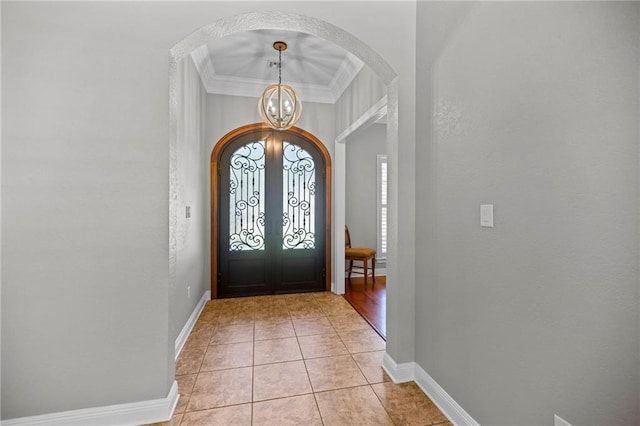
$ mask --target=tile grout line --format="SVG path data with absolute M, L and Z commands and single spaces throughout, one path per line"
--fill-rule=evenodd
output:
M 252 374 L 251 397 L 250 407 L 251 413 L 251 425 L 255 424 L 254 423 L 254 406 L 255 402 L 254 400 L 255 378 L 255 354 L 256 332 L 256 324 L 255 311 L 254 309 L 253 318 L 253 327 L 252 350 Z
M 367 350 L 360 352 L 353 353 L 347 346 L 343 337 L 332 321 L 329 318 L 329 312 L 339 316 L 341 312 L 329 311 L 322 306 L 327 306 L 328 303 L 319 304 L 320 312 L 319 317 L 326 319 L 333 334 L 338 336 L 339 340 L 343 345 L 360 373 L 364 378 L 366 383 L 362 385 L 348 386 L 343 388 L 333 389 L 329 389 L 325 391 L 316 391 L 311 382 L 310 375 L 302 349 L 299 338 L 304 336 L 298 336 L 290 307 L 285 298 L 284 303 L 287 314 L 287 319 L 293 330 L 293 335 L 296 339 L 296 344 L 305 368 L 305 372 L 311 388 L 311 393 L 314 397 L 315 405 L 320 416 L 320 421 L 325 424 L 319 405 L 317 395 L 324 392 L 331 392 L 336 390 L 354 388 L 368 386 L 374 393 L 378 401 L 382 403 L 378 395 L 373 389 L 372 385 L 354 356 L 355 354 L 376 352 L 379 350 Z M 252 366 L 251 407 L 251 423 L 254 424 L 254 406 L 256 402 L 254 398 L 255 383 L 256 333 L 257 325 L 255 304 L 254 308 L 251 312 L 252 316 L 253 333 L 252 346 Z M 205 359 L 217 330 L 222 326 L 219 321 L 220 313 L 219 311 L 213 326 L 213 330 L 201 362 L 196 374 L 196 381 L 203 372 L 202 369 Z M 193 388 L 187 399 L 184 412 L 180 413 L 181 417 L 180 422 L 182 423 L 186 415 L 191 412 L 206 411 L 211 409 L 205 409 L 190 411 L 186 411 L 193 393 Z M 268 399 L 264 401 L 270 401 L 290 398 L 309 394 L 300 394 Z M 242 368 L 244 367 L 231 367 L 211 371 L 221 371 Z M 282 361 L 278 362 L 270 362 L 264 365 L 272 365 L 285 363 L 289 361 Z M 309 359 L 331 358 L 333 355 L 326 355 Z M 220 408 L 246 404 L 231 404 L 213 408 Z M 277 337 L 269 339 L 262 340 L 275 340 L 288 338 L 290 337 Z M 358 312 L 348 303 L 349 311 Z M 317 334 L 310 334 L 307 336 L 315 336 L 329 333 L 319 333 Z M 314 295 L 313 300 L 319 303 L 319 298 Z M 389 417 L 392 418 L 384 405 L 383 408 Z M 367 324 L 373 331 L 377 333 L 375 329 L 369 324 Z M 343 332 L 348 334 L 349 330 Z M 233 325 L 232 321 L 229 325 Z
M 379 396 L 373 387 L 372 385 L 371 388 L 371 389 L 374 394 L 381 405 L 394 425 L 396 425 L 396 423 L 391 415 L 391 414 L 383 403 Z
M 299 341 L 299 337 L 296 332 L 296 339 L 302 360 L 309 383 L 314 400 L 322 425 L 325 425 L 324 420 L 317 399 L 315 390 L 312 383 L 304 355 L 302 351 L 302 348 Z M 295 324 L 294 326 L 294 334 L 295 332 Z
M 354 357 L 354 353 L 348 348 L 339 332 L 338 334 L 339 337 L 345 346 L 351 358 L 362 375 L 365 378 L 366 384 L 376 397 L 392 422 L 395 426 L 393 419 L 388 411 L 373 388 L 372 384 Z M 375 351 L 368 351 L 364 352 L 357 352 L 360 353 L 364 353 L 373 352 Z M 369 326 L 373 329 L 370 323 Z M 350 307 L 355 310 L 353 306 Z M 386 347 L 386 340 L 385 345 Z
M 364 373 L 364 372 L 354 357 L 352 352 L 346 344 L 341 334 L 335 327 L 330 320 L 330 323 L 336 332 L 340 340 L 345 347 L 349 355 L 361 374 L 364 378 L 367 384 L 363 385 L 343 388 L 341 389 L 346 389 L 364 386 L 368 386 L 371 391 L 376 397 L 383 409 L 387 414 L 392 423 L 395 425 L 393 419 L 388 411 L 373 388 L 369 380 Z M 353 306 L 349 303 L 350 308 L 358 314 L 362 316 L 359 312 L 357 312 Z M 371 324 L 367 322 L 370 328 L 379 334 Z M 369 352 L 375 352 L 373 351 L 366 351 Z M 386 347 L 386 340 L 385 345 Z
M 304 358 L 304 354 L 302 353 L 302 349 L 300 346 L 299 340 L 297 338 L 299 347 L 300 347 L 301 355 L 303 358 L 303 362 L 312 391 L 312 392 L 316 406 L 317 409 L 320 416 L 320 420 L 323 425 L 325 425 L 325 421 L 324 419 L 318 403 L 317 394 L 313 386 L 305 359 Z M 322 308 L 320 306 L 320 309 L 326 318 L 326 314 Z M 333 329 L 333 326 L 330 321 L 329 322 Z

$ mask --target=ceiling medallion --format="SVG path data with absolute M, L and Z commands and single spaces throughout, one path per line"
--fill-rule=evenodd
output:
M 286 130 L 295 125 L 301 116 L 302 108 L 302 103 L 297 93 L 292 87 L 282 84 L 281 70 L 282 60 L 282 51 L 287 50 L 287 44 L 282 41 L 275 41 L 273 47 L 279 52 L 278 69 L 278 84 L 272 84 L 267 87 L 259 98 L 258 106 L 259 114 L 264 123 L 276 130 Z

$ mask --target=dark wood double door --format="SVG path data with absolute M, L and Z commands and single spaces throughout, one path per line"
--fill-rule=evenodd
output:
M 262 128 L 244 132 L 232 138 L 220 152 L 218 165 L 218 272 L 217 297 L 231 297 L 325 290 L 326 229 L 326 169 L 323 153 L 309 139 L 298 133 L 290 131 L 276 131 Z

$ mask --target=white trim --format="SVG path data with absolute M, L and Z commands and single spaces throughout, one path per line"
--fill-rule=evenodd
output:
M 440 410 L 454 425 L 459 426 L 465 425 L 472 426 L 479 426 L 479 423 L 468 414 L 441 386 L 424 370 L 416 363 L 415 374 L 415 381 L 418 385 Z
M 387 373 L 393 381 L 395 383 L 403 383 L 413 381 L 414 377 L 415 363 L 411 362 L 398 364 L 385 352 L 383 359 L 383 368 Z
M 387 154 L 378 154 L 376 162 L 376 235 L 376 247 L 378 255 L 382 258 L 386 260 L 387 250 L 387 227 L 386 218 L 388 210 L 387 181 Z M 384 238 L 385 242 L 383 251 L 383 220 L 382 209 L 385 208 L 384 229 Z M 385 200 L 384 205 L 382 201 L 383 195 L 383 190 L 384 188 Z M 384 170 L 384 180 L 383 177 L 383 168 Z
M 334 197 L 335 201 L 334 214 L 334 224 L 335 270 L 334 274 L 335 280 L 335 284 L 332 290 L 338 294 L 344 294 L 345 290 L 344 237 L 344 230 L 346 221 L 344 208 L 346 201 L 346 138 L 357 130 L 362 128 L 363 129 L 374 123 L 387 113 L 387 96 L 385 95 L 353 123 L 339 135 L 335 138 L 334 153 Z M 343 206 L 341 209 L 337 206 Z
M 561 417 L 556 414 L 554 414 L 554 426 L 572 426 L 571 424 Z
M 100 407 L 67 411 L 43 415 L 11 419 L 2 421 L 2 426 L 38 426 L 42 425 L 53 426 L 120 426 L 147 424 L 169 420 L 172 416 L 178 401 L 178 384 L 174 381 L 167 397 L 159 399 Z
M 206 291 L 196 306 L 194 310 L 180 333 L 176 339 L 175 344 L 175 359 L 176 361 L 186 342 L 188 337 L 196 323 L 198 318 L 204 307 L 207 301 L 211 299 L 211 291 Z
M 452 423 L 457 426 L 479 426 L 479 423 L 474 419 L 421 367 L 421 366 L 414 362 L 397 364 L 386 352 L 383 359 L 383 368 L 395 383 L 401 383 L 414 381 Z
M 234 96 L 259 97 L 267 86 L 274 82 L 271 80 L 257 79 L 227 75 L 218 75 L 215 70 L 208 47 L 204 44 L 190 53 L 207 93 Z M 335 104 L 344 91 L 364 66 L 364 62 L 348 51 L 328 86 L 317 84 L 291 83 L 303 101 L 311 102 Z
M 346 138 L 357 130 L 363 129 L 376 122 L 386 115 L 387 111 L 387 96 L 385 95 L 368 110 L 341 133 L 336 138 L 335 143 L 342 143 L 346 142 Z
M 1 154 L 2 150 L 1 145 L 2 145 L 0 136 L 0 241 L 2 241 L 2 201 L 1 168 L 2 161 L 1 160 L 2 155 Z M 0 30 L 0 99 L 2 99 L 2 53 L 1 55 L 2 37 Z M 0 308 L 2 305 L 1 301 L 2 289 L 2 275 L 0 272 Z M 2 135 L 2 114 L 0 114 L 0 135 Z M 0 385 L 2 382 L 2 366 L 0 361 Z M 2 263 L 2 254 L 1 243 L 0 246 L 0 266 Z M 2 8 L 0 4 L 0 22 L 2 22 Z M 1 331 L 0 334 L 0 354 L 2 354 L 1 341 Z M 0 400 L 0 415 L 2 411 L 1 408 L 1 397 Z M 2 423 L 1 416 L 0 417 L 0 424 Z M 0 387 L 0 395 L 1 393 L 1 385 Z
M 216 75 L 214 67 L 210 57 L 208 49 L 206 45 L 202 45 L 201 47 L 197 48 L 191 52 L 191 57 L 200 76 L 201 80 L 205 86 L 205 91 L 206 89 L 208 93 L 207 85 L 210 81 L 214 79 Z
M 334 217 L 334 232 L 333 245 L 334 263 L 335 267 L 334 272 L 334 285 L 331 290 L 335 293 L 340 294 L 345 294 L 345 255 L 344 251 L 345 241 L 345 232 L 344 232 L 346 220 L 345 204 L 346 198 L 346 144 L 337 142 L 334 146 L 334 181 L 333 185 L 334 199 L 334 205 L 333 209 Z
M 216 75 L 205 82 L 205 88 L 208 94 L 216 94 L 232 96 L 239 96 L 259 98 L 262 93 L 268 85 L 273 84 L 274 81 L 257 79 L 252 79 L 234 76 Z M 315 84 L 291 83 L 296 91 L 304 102 L 326 103 L 331 104 L 335 103 L 334 95 L 330 88 Z
M 330 90 L 333 94 L 334 102 L 332 103 L 336 103 L 345 90 L 351 83 L 364 66 L 364 63 L 358 58 L 350 52 L 347 52 L 347 54 L 329 85 Z

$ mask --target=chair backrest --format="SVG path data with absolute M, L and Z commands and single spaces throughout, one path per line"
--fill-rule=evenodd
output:
M 351 248 L 351 242 L 350 235 L 349 231 L 348 226 L 345 225 L 345 247 L 350 248 Z

